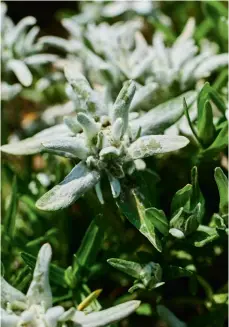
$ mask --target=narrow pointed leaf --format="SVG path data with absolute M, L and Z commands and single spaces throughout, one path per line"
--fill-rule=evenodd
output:
M 169 327 L 187 327 L 186 323 L 185 323 L 177 318 L 171 311 L 164 306 L 162 305 L 158 305 L 157 308 L 157 312 L 161 318 L 167 325 Z
M 121 259 L 115 258 L 111 258 L 106 261 L 111 265 L 111 266 L 125 273 L 134 278 L 139 279 L 141 274 L 142 266 L 138 263 Z
M 209 101 L 206 101 L 204 105 L 204 107 L 202 111 L 202 116 L 200 117 L 198 117 L 198 133 L 199 137 L 206 148 L 208 146 L 214 141 L 215 129 L 213 122 L 213 114 L 211 105 Z
M 18 193 L 17 186 L 17 182 L 16 175 L 13 180 L 11 196 L 10 197 L 9 205 L 8 205 L 4 220 L 3 222 L 4 226 L 5 233 L 11 238 L 13 238 L 15 229 L 16 216 L 17 210 L 18 200 L 17 191 Z
M 228 179 L 226 175 L 225 175 L 220 167 L 217 167 L 215 170 L 215 175 L 214 173 L 215 180 L 217 184 L 218 189 L 220 198 L 219 211 L 222 214 L 227 214 L 228 212 Z
M 145 212 L 145 214 L 147 217 L 152 223 L 157 230 L 164 235 L 168 235 L 169 230 L 169 226 L 168 221 L 163 211 L 153 207 L 151 208 L 147 208 Z

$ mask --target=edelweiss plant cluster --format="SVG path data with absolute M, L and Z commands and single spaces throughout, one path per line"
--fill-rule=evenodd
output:
M 140 301 L 130 301 L 102 311 L 100 312 L 93 312 L 86 314 L 82 311 L 77 310 L 73 307 L 66 311 L 62 306 L 52 306 L 52 294 L 49 282 L 49 268 L 52 252 L 49 244 L 45 244 L 41 248 L 38 255 L 36 264 L 33 275 L 33 278 L 26 295 L 24 294 L 7 283 L 3 277 L 1 279 L 1 289 L 2 293 L 1 304 L 1 327 L 44 327 L 71 326 L 94 327 L 104 326 L 124 318 L 136 310 L 140 304 Z

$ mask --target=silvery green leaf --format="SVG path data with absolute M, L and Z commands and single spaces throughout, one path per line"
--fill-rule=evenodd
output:
M 194 102 L 197 93 L 193 91 L 189 91 L 176 98 L 173 99 L 159 105 L 137 119 L 130 122 L 130 127 L 133 134 L 135 134 L 141 126 L 141 135 L 146 135 L 162 133 L 165 129 L 169 127 L 177 121 L 182 115 L 184 111 L 183 106 L 183 98 L 185 97 L 188 105 Z
M 55 105 L 47 108 L 41 115 L 42 120 L 48 124 L 48 125 L 52 125 L 55 124 L 56 120 L 63 117 L 63 115 L 68 115 L 72 114 L 75 110 L 75 107 L 73 102 L 71 101 L 69 101 L 64 104 L 59 105 Z M 72 133 L 78 133 L 81 129 L 80 125 L 78 123 L 78 128 L 77 132 L 72 131 L 74 132 Z M 68 117 L 67 120 L 77 120 L 72 117 Z M 71 129 L 68 125 L 64 119 L 64 123 L 69 127 L 70 131 Z
M 33 78 L 31 72 L 23 61 L 14 59 L 11 59 L 7 64 L 7 69 L 12 70 L 22 85 L 26 86 L 27 87 L 31 85 L 32 83 Z
M 74 53 L 74 52 L 79 50 L 80 46 L 80 45 L 75 39 L 74 41 L 66 40 L 60 37 L 52 36 L 43 36 L 38 40 L 38 44 L 42 45 L 51 46 L 55 47 L 65 52 L 70 53 Z
M 154 55 L 153 53 L 149 53 L 140 63 L 133 65 L 132 70 L 132 71 L 127 72 L 127 74 L 128 78 L 135 79 L 137 79 L 141 77 L 146 71 L 146 70 L 151 68 L 151 65 Z
M 47 327 L 56 327 L 59 319 L 62 314 L 63 316 L 64 310 L 65 309 L 61 306 L 57 306 L 50 308 L 46 311 L 45 316 L 45 321 L 47 325 Z
M 81 31 L 78 24 L 73 20 L 75 19 L 69 18 L 65 18 L 61 20 L 61 22 L 65 29 L 68 31 L 71 36 L 77 39 L 79 39 L 81 35 Z
M 56 61 L 58 57 L 57 55 L 49 54 L 36 54 L 29 56 L 24 59 L 25 64 L 30 65 L 39 65 L 44 64 L 51 63 Z
M 28 16 L 19 21 L 19 22 L 14 28 L 8 35 L 7 40 L 7 45 L 10 46 L 11 46 L 17 41 L 21 34 L 23 34 L 26 29 L 30 26 L 35 24 L 36 23 L 36 19 L 35 18 L 31 16 Z
M 68 81 L 72 87 L 77 97 L 77 100 L 79 100 L 81 108 L 78 109 L 85 109 L 90 111 L 91 112 L 101 112 L 103 105 L 100 100 L 97 93 L 93 90 L 92 89 L 89 83 L 85 77 L 78 71 L 78 66 L 74 63 L 76 62 L 71 62 L 66 65 L 64 72 L 66 77 Z M 83 107 L 86 105 L 86 108 Z
M 196 25 L 195 19 L 194 17 L 190 17 L 187 22 L 184 28 L 183 29 L 182 33 L 180 35 L 176 40 L 174 44 L 175 45 L 179 44 L 183 44 L 184 42 L 192 37 L 194 33 Z
M 82 132 L 82 128 L 81 126 L 77 120 L 77 118 L 75 117 L 64 117 L 64 122 L 72 132 L 72 133 L 76 134 L 80 132 L 81 130 Z
M 107 5 L 103 7 L 102 14 L 105 17 L 113 17 L 118 16 L 122 14 L 127 10 L 128 10 L 128 3 L 126 2 L 117 1 L 113 3 L 108 3 Z
M 157 305 L 157 312 L 158 314 L 165 323 L 166 323 L 168 327 L 187 327 L 186 323 L 185 323 L 177 318 L 171 311 L 164 306 L 162 305 Z
M 119 142 L 123 134 L 123 130 L 124 126 L 122 118 L 118 118 L 118 120 L 117 118 L 113 124 L 112 123 L 111 131 L 113 139 L 117 142 Z
M 228 54 L 226 53 L 222 53 L 224 54 L 220 54 L 212 56 L 207 59 L 202 63 L 198 66 L 194 73 L 194 77 L 196 80 L 207 77 L 214 71 L 218 69 L 223 66 L 226 66 L 228 63 Z
M 77 116 L 77 120 L 80 125 L 81 125 L 86 136 L 88 141 L 91 142 L 97 135 L 100 129 L 100 128 L 99 124 L 95 122 L 93 118 L 83 113 L 78 113 Z
M 84 163 L 81 162 L 72 169 L 72 170 L 65 178 L 62 182 L 54 187 L 40 198 L 36 203 L 37 208 L 42 210 L 53 211 L 66 208 L 83 195 L 90 189 L 98 182 L 100 178 L 100 174 L 94 170 L 90 170 L 86 167 Z
M 168 152 L 175 151 L 186 146 L 189 142 L 189 141 L 186 137 L 180 136 L 176 136 L 156 135 L 151 135 L 147 136 L 144 136 L 137 139 L 136 141 L 132 143 L 128 149 L 128 152 L 130 156 L 134 159 L 142 158 L 154 155 L 155 154 L 167 153 Z
M 111 175 L 109 174 L 108 176 L 111 188 L 112 194 L 113 197 L 116 198 L 120 195 L 121 190 L 121 186 L 119 180 Z
M 74 135 L 68 127 L 64 124 L 57 124 L 57 125 L 47 128 L 36 134 L 33 137 L 37 139 L 44 139 L 45 142 L 44 136 L 45 137 L 57 137 L 72 136 Z
M 20 301 L 25 302 L 26 300 L 26 298 L 24 294 L 10 285 L 6 281 L 2 276 L 1 279 L 1 305 L 4 309 L 9 301 L 9 303 L 11 303 L 15 301 Z
M 1 85 L 1 97 L 3 101 L 8 101 L 15 97 L 22 89 L 22 88 L 21 84 L 18 83 L 11 85 L 5 82 L 2 82 Z
M 193 39 L 188 39 L 182 44 L 177 45 L 179 46 L 174 46 L 171 48 L 170 55 L 172 63 L 173 68 L 175 71 L 176 72 L 189 60 L 194 57 L 198 50 L 197 45 L 196 47 Z M 185 46 L 186 51 L 182 50 L 184 49 Z
M 165 46 L 164 41 L 164 37 L 162 33 L 160 32 L 155 32 L 153 39 L 153 48 L 156 54 L 156 57 L 159 58 L 160 58 L 160 62 L 163 67 L 169 68 L 170 67 L 169 60 L 169 54 L 168 50 Z
M 112 113 L 112 122 L 116 121 L 116 119 L 121 118 L 123 121 L 124 126 L 123 131 L 124 134 L 126 130 L 128 125 L 128 113 L 131 102 L 134 96 L 134 95 L 136 88 L 135 83 L 131 80 L 125 82 L 113 106 Z
M 153 98 L 155 93 L 158 89 L 158 84 L 156 83 L 149 83 L 144 86 L 141 87 L 136 91 L 130 106 L 130 111 L 148 110 L 153 107 L 152 106 Z
M 29 155 L 38 153 L 44 150 L 44 147 L 42 146 L 42 142 L 45 142 L 53 140 L 61 137 L 68 136 L 72 136 L 71 132 L 66 125 L 62 124 L 60 124 L 53 127 L 48 128 L 38 133 L 32 137 L 16 142 L 4 145 L 0 147 L 1 151 L 7 153 L 15 155 Z
M 107 326 L 107 325 L 118 321 L 126 317 L 132 313 L 139 307 L 140 303 L 140 301 L 135 300 L 131 301 L 128 301 L 128 302 L 117 305 L 108 309 L 103 310 L 99 312 L 95 312 L 88 314 L 83 314 L 85 313 L 76 310 L 74 315 L 71 319 L 76 325 L 74 326 L 89 327 L 98 327 Z
M 29 32 L 25 35 L 24 40 L 24 49 L 26 53 L 30 52 L 33 46 L 37 36 L 39 34 L 40 28 L 36 26 L 35 26 L 31 28 Z
M 50 152 L 56 153 L 58 156 L 58 152 L 61 156 L 61 153 L 65 153 L 70 155 L 70 157 L 77 158 L 81 159 L 82 160 L 86 159 L 88 154 L 88 150 L 86 146 L 85 142 L 82 138 L 78 137 L 62 137 L 62 138 L 46 142 L 41 143 L 47 151 Z
M 39 304 L 44 306 L 46 310 L 52 306 L 52 294 L 49 282 L 49 267 L 51 259 L 52 254 L 52 250 L 50 245 L 46 242 L 41 248 L 38 255 L 35 268 L 33 274 L 33 278 L 29 288 L 26 295 L 28 304 L 30 305 L 35 304 Z
M 190 80 L 193 80 L 193 73 L 199 64 L 200 64 L 210 55 L 207 53 L 202 53 L 200 54 L 192 59 L 191 59 L 185 63 L 182 69 L 181 74 L 181 78 L 180 82 L 183 89 L 184 88 L 190 83 Z
M 0 313 L 1 311 L 0 317 L 1 327 L 17 327 L 20 322 L 20 317 L 13 313 L 9 313 L 5 311 L 2 307 Z

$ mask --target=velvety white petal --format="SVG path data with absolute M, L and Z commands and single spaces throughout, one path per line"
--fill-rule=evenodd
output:
M 46 242 L 41 248 L 38 254 L 36 264 L 33 275 L 33 278 L 27 293 L 27 301 L 29 305 L 36 304 L 43 305 L 47 309 L 52 306 L 52 294 L 49 282 L 49 267 L 51 259 L 52 253 L 51 246 Z
M 84 163 L 81 162 L 72 169 L 72 170 L 65 178 L 61 183 L 55 186 L 38 200 L 36 204 L 37 207 L 42 210 L 53 211 L 60 209 L 66 208 L 87 192 L 90 189 L 99 181 L 100 177 L 100 173 L 94 170 L 90 170 L 86 167 Z

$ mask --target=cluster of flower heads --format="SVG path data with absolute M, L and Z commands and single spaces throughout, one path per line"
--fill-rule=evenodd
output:
M 151 106 L 157 96 L 166 98 L 173 95 L 174 84 L 182 91 L 193 88 L 198 81 L 211 75 L 211 73 L 223 66 L 227 65 L 227 53 L 218 54 L 216 45 L 204 39 L 199 49 L 196 44 L 193 36 L 195 31 L 195 20 L 191 17 L 187 22 L 182 32 L 170 47 L 166 46 L 163 33 L 158 31 L 154 33 L 151 46 L 146 40 L 142 32 L 144 24 L 140 18 L 118 23 L 111 25 L 106 22 L 103 22 L 97 25 L 89 21 L 83 28 L 78 21 L 75 17 L 63 19 L 62 23 L 69 33 L 69 40 L 64 40 L 60 38 L 46 36 L 40 39 L 41 44 L 56 46 L 63 49 L 69 56 L 70 59 L 75 58 L 80 64 L 82 73 L 86 74 L 93 83 L 106 83 L 115 89 L 126 79 L 135 79 L 141 85 L 151 85 Z
M 26 17 L 21 20 L 15 25 L 11 19 L 6 15 L 7 7 L 5 3 L 1 3 L 1 49 L 2 85 L 2 96 L 3 100 L 8 100 L 20 92 L 23 86 L 27 87 L 31 85 L 33 80 L 33 75 L 31 70 L 38 70 L 43 65 L 56 61 L 59 56 L 52 54 L 44 53 L 44 47 L 42 44 L 38 44 L 37 39 L 39 32 L 39 27 L 35 25 L 36 19 L 31 16 Z M 14 83 L 14 78 L 16 77 L 19 83 Z
M 51 246 L 47 243 L 42 246 L 39 252 L 31 283 L 27 292 L 26 295 L 24 294 L 7 283 L 3 277 L 1 277 L 1 317 L 0 319 L 2 327 L 49 327 L 66 326 L 97 327 L 104 326 L 122 319 L 134 312 L 140 304 L 140 301 L 135 300 L 124 303 L 105 310 L 97 312 L 85 313 L 76 309 L 75 307 L 72 307 L 66 311 L 62 306 L 52 306 L 52 294 L 49 282 L 49 267 L 52 253 Z
M 67 117 L 63 120 L 65 124 L 47 130 L 40 133 L 31 139 L 24 140 L 18 143 L 2 146 L 2 151 L 14 154 L 30 154 L 42 151 L 50 152 L 62 156 L 74 159 L 80 160 L 64 180 L 49 191 L 37 201 L 37 207 L 43 210 L 56 210 L 64 208 L 71 204 L 90 189 L 95 186 L 97 195 L 101 203 L 104 203 L 100 185 L 100 180 L 105 173 L 109 180 L 113 197 L 115 198 L 119 196 L 121 189 L 120 180 L 127 174 L 132 174 L 135 169 L 145 169 L 145 163 L 141 159 L 160 153 L 164 153 L 177 150 L 187 145 L 188 139 L 182 136 L 148 135 L 141 134 L 141 125 L 136 124 L 138 120 L 134 119 L 135 124 L 131 126 L 131 122 L 129 118 L 129 110 L 131 102 L 134 96 L 136 87 L 134 81 L 130 80 L 125 82 L 116 100 L 109 109 L 105 110 L 99 100 L 92 91 L 88 82 L 81 76 L 77 77 L 74 73 L 74 66 L 70 65 L 66 70 L 66 75 L 69 82 L 73 88 L 80 89 L 83 96 L 81 105 L 82 111 L 77 113 L 75 117 Z M 84 110 L 85 93 L 90 95 L 85 106 L 88 110 Z M 96 115 L 100 112 L 99 116 Z

